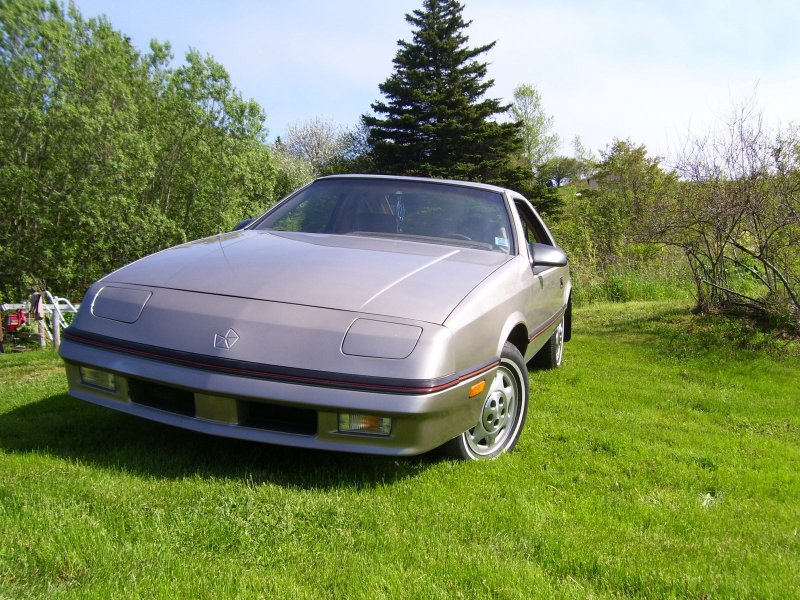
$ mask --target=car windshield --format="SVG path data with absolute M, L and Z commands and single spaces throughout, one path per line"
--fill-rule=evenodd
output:
M 470 247 L 506 253 L 511 251 L 510 222 L 503 195 L 498 192 L 445 183 L 381 179 L 342 178 L 318 180 L 279 206 L 256 224 L 255 229 L 327 234 L 340 234 L 387 237 Z

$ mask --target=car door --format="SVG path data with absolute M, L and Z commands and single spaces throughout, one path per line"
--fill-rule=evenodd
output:
M 527 305 L 526 316 L 531 335 L 535 337 L 545 328 L 549 328 L 555 316 L 560 312 L 564 305 L 564 287 L 567 283 L 567 267 L 534 266 L 530 244 L 537 243 L 555 246 L 555 241 L 541 219 L 527 200 L 521 197 L 514 197 L 514 203 L 522 224 L 524 237 L 524 248 L 519 249 L 527 253 L 531 266 L 532 285 Z M 533 346 L 538 348 L 546 341 L 539 336 Z

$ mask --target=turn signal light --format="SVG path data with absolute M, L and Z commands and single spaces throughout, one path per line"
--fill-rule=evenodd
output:
M 391 431 L 391 418 L 372 415 L 353 414 L 345 413 L 339 413 L 338 418 L 338 431 L 344 433 L 355 433 L 373 435 L 388 436 Z
M 469 398 L 472 398 L 481 393 L 485 388 L 486 383 L 485 380 L 481 380 L 481 381 L 471 386 L 469 393 Z

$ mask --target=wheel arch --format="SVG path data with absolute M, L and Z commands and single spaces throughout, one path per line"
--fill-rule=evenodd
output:
M 497 349 L 497 356 L 501 355 L 504 344 L 508 342 L 515 346 L 524 358 L 529 344 L 529 333 L 522 314 L 520 313 L 514 313 L 507 319 L 498 342 Z
M 511 331 L 508 336 L 507 341 L 513 345 L 519 350 L 520 354 L 524 357 L 528 346 L 529 341 L 527 329 L 522 323 L 518 323 Z

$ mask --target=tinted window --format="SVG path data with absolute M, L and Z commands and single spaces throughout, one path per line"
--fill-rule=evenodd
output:
M 255 228 L 313 233 L 341 234 L 395 237 L 420 241 L 460 245 L 508 253 L 511 249 L 510 224 L 503 195 L 497 192 L 441 183 L 391 180 L 359 179 L 321 179 L 279 206 L 258 223 Z

